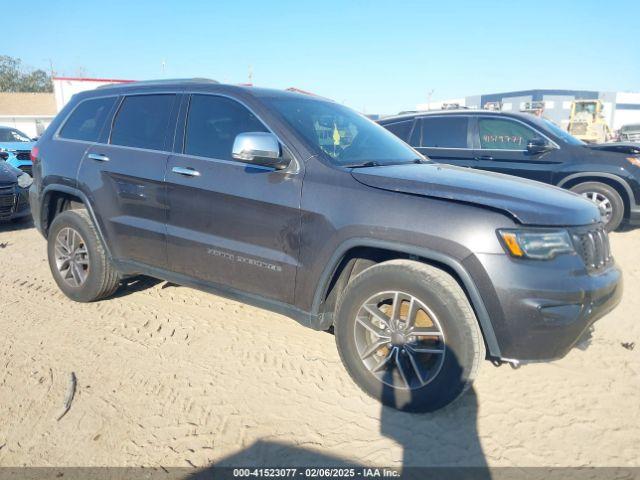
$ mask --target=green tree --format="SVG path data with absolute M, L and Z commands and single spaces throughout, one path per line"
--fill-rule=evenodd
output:
M 53 87 L 51 78 L 48 73 L 42 70 L 31 70 L 23 67 L 20 59 L 4 55 L 0 55 L 0 92 L 53 92 Z

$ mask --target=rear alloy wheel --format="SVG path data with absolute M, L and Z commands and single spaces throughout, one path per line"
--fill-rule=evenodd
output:
M 575 186 L 570 190 L 581 195 L 588 199 L 597 205 L 601 213 L 602 219 L 608 231 L 613 231 L 619 227 L 624 217 L 624 203 L 618 192 L 612 187 L 606 184 L 598 182 L 586 182 Z
M 411 260 L 394 260 L 370 266 L 350 281 L 340 299 L 337 308 L 334 328 L 338 350 L 347 370 L 358 386 L 368 394 L 388 406 L 407 411 L 432 411 L 443 407 L 458 398 L 471 384 L 485 355 L 484 343 L 473 311 L 461 287 L 451 275 L 435 267 Z
M 89 302 L 101 299 L 112 295 L 118 287 L 120 279 L 105 251 L 100 238 L 86 209 L 64 211 L 55 217 L 48 232 L 48 256 L 50 268 L 55 281 L 64 294 L 73 300 L 80 302 Z
M 58 232 L 55 241 L 55 259 L 56 267 L 61 278 L 69 285 L 73 287 L 81 287 L 85 282 L 89 274 L 90 263 L 89 260 L 89 255 L 86 243 L 79 232 L 71 227 L 65 227 Z

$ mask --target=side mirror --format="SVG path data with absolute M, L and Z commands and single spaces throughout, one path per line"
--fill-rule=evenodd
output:
M 530 154 L 535 155 L 544 153 L 553 149 L 553 146 L 552 146 L 544 140 L 540 138 L 535 138 L 530 140 L 527 144 L 527 150 Z
M 277 138 L 272 133 L 258 132 L 247 132 L 238 134 L 235 139 L 232 150 L 232 157 L 237 160 L 248 163 L 253 164 L 270 167 L 280 170 L 286 168 L 289 164 L 289 160 L 282 157 L 280 145 Z

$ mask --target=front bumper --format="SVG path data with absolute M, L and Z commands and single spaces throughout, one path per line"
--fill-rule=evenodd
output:
M 12 190 L 2 189 L 0 196 L 0 221 L 7 221 L 22 218 L 31 214 L 28 196 L 28 191 L 17 186 L 14 186 Z
M 494 298 L 495 302 L 489 302 L 489 313 L 500 350 L 500 358 L 523 362 L 530 361 L 543 361 L 561 358 L 575 345 L 594 322 L 615 308 L 621 300 L 623 289 L 622 274 L 614 263 L 596 274 L 588 273 L 581 259 L 576 255 L 562 255 L 551 261 L 519 260 L 500 254 L 480 254 L 475 257 L 490 280 L 489 285 L 485 283 L 484 288 L 492 290 L 486 294 Z
M 637 207 L 633 208 L 632 208 L 629 213 L 628 223 L 632 226 L 640 226 L 640 206 Z

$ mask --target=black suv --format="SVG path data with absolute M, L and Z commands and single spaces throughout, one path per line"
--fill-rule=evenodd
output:
M 584 196 L 593 201 L 600 207 L 608 231 L 614 230 L 626 219 L 631 225 L 640 223 L 640 147 L 629 144 L 614 144 L 592 145 L 580 141 L 550 121 L 527 114 L 498 112 L 483 110 L 461 110 L 423 112 L 386 118 L 378 122 L 415 148 L 435 161 L 518 176 L 562 187 Z
M 86 303 L 111 295 L 124 277 L 143 274 L 206 290 L 285 314 L 314 329 L 334 331 L 341 359 L 357 384 L 371 396 L 404 410 L 434 410 L 454 400 L 469 386 L 485 357 L 497 363 L 547 360 L 564 356 L 594 321 L 613 309 L 622 295 L 621 275 L 614 263 L 597 207 L 575 194 L 522 179 L 432 163 L 379 125 L 337 103 L 307 95 L 198 81 L 165 81 L 106 87 L 76 95 L 52 123 L 33 150 L 35 183 L 29 192 L 35 224 L 48 241 L 48 259 L 55 281 L 68 298 Z

